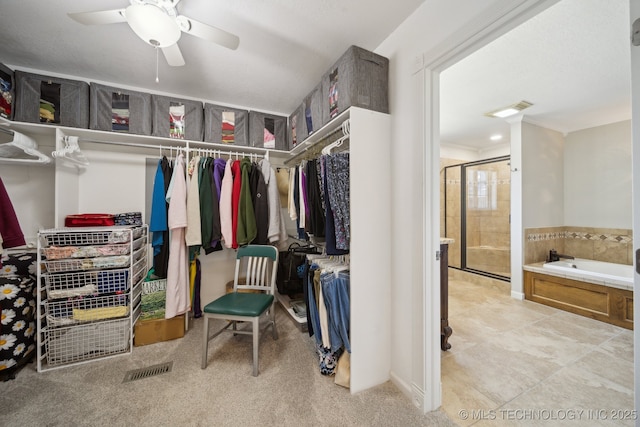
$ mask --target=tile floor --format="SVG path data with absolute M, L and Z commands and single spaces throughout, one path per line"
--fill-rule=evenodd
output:
M 453 421 L 463 426 L 565 425 L 634 426 L 633 331 L 528 301 L 520 301 L 510 297 L 508 283 L 474 279 L 472 275 L 456 272 L 450 275 L 449 290 L 449 322 L 454 334 L 448 339 L 453 348 L 442 354 L 442 371 L 443 409 Z

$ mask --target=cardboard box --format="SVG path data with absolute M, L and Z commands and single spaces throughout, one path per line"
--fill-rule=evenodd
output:
M 134 329 L 134 346 L 141 346 L 184 337 L 185 331 L 185 323 L 184 314 L 170 319 L 137 320 Z

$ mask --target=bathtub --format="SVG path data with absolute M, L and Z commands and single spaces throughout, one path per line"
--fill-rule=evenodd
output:
M 583 259 L 565 259 L 554 262 L 530 264 L 524 266 L 524 289 L 525 299 L 609 323 L 629 329 L 633 329 L 633 287 L 634 275 L 633 266 Z
M 611 263 L 577 258 L 579 259 L 570 259 L 544 263 L 542 268 L 551 272 L 553 271 L 562 273 L 568 277 L 590 281 L 589 279 L 594 279 L 599 282 L 619 284 L 628 284 L 629 289 L 633 289 L 633 266 L 629 265 Z

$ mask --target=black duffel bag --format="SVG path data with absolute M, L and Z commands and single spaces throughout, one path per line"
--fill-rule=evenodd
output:
M 315 247 L 309 246 L 302 246 L 298 243 L 292 243 L 289 247 L 287 251 L 283 251 L 279 252 L 279 258 L 276 282 L 278 292 L 283 295 L 292 296 L 303 292 L 303 278 L 299 268 L 305 263 L 307 254 L 315 254 L 320 253 Z

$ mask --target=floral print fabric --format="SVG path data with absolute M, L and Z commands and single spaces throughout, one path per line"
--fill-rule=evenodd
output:
M 36 288 L 36 254 L 26 254 L 22 255 L 10 255 L 3 258 L 0 273 L 0 306 L 1 310 L 0 323 L 0 379 L 6 379 L 27 362 L 35 355 L 35 340 L 36 326 L 35 322 Z

